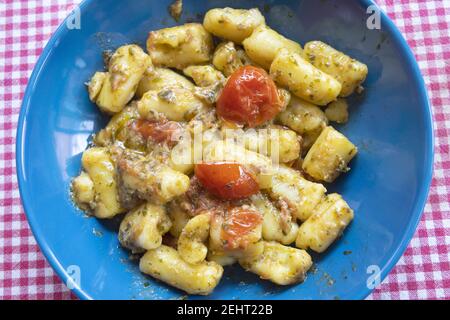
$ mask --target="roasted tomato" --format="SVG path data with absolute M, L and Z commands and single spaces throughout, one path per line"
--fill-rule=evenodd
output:
M 157 122 L 146 120 L 139 119 L 131 123 L 131 128 L 137 132 L 145 139 L 150 139 L 156 143 L 166 143 L 170 145 L 176 144 L 180 135 L 182 131 L 182 126 L 178 123 L 173 121 Z
M 246 248 L 248 244 L 246 240 L 246 236 L 262 223 L 262 218 L 261 214 L 257 211 L 240 207 L 241 208 L 234 208 L 229 211 L 227 216 L 223 224 L 221 238 L 225 241 L 225 245 L 226 249 L 231 250 L 241 248 Z
M 212 194 L 222 199 L 229 200 L 246 198 L 258 192 L 260 190 L 257 182 L 253 175 L 240 164 L 232 162 L 213 162 L 211 163 L 207 163 L 197 164 L 195 167 L 195 175 L 203 186 Z
M 251 66 L 244 66 L 233 73 L 227 82 L 218 99 L 216 107 L 218 113 L 223 119 L 252 127 L 258 126 L 269 120 L 273 119 L 281 110 L 283 106 L 282 99 L 279 97 L 277 87 L 265 70 Z

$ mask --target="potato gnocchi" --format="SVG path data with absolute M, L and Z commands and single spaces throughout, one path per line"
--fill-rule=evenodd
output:
M 354 212 L 339 193 L 327 194 L 326 183 L 330 183 L 349 170 L 349 163 L 359 150 L 349 139 L 328 123 L 345 124 L 349 119 L 348 102 L 343 98 L 360 91 L 368 73 L 366 65 L 320 41 L 311 41 L 303 46 L 267 26 L 265 18 L 258 9 L 215 8 L 207 12 L 202 23 L 190 23 L 149 32 L 146 51 L 136 45 L 125 45 L 118 48 L 110 58 L 104 71 L 96 72 L 88 83 L 89 97 L 103 112 L 112 116 L 108 124 L 93 136 L 93 142 L 82 156 L 82 172 L 72 180 L 72 198 L 79 208 L 100 219 L 121 218 L 118 239 L 123 248 L 140 257 L 139 267 L 142 272 L 190 294 L 209 295 L 221 280 L 224 266 L 239 263 L 244 269 L 279 285 L 289 285 L 305 281 L 313 262 L 307 250 L 323 253 L 341 235 L 354 218 Z

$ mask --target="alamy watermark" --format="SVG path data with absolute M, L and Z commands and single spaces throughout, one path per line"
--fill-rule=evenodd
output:
M 77 265 L 70 265 L 66 270 L 68 276 L 67 280 L 66 285 L 70 290 L 72 290 L 76 288 L 80 288 L 81 282 L 81 270 L 79 266 Z
M 379 266 L 377 265 L 371 265 L 367 267 L 366 272 L 369 275 L 366 282 L 367 288 L 372 290 L 379 286 L 381 282 L 381 270 Z
M 81 12 L 79 7 L 75 7 L 75 8 L 69 15 L 66 21 L 66 27 L 70 30 L 80 30 L 81 28 Z
M 376 5 L 372 5 L 367 8 L 366 13 L 370 15 L 366 21 L 366 25 L 369 30 L 375 30 L 373 29 L 380 30 L 381 28 L 381 13 L 379 8 Z

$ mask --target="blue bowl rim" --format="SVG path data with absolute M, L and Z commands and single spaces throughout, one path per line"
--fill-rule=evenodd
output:
M 414 79 L 420 89 L 421 104 L 425 106 L 426 126 L 426 133 L 428 149 L 426 153 L 425 181 L 421 185 L 419 196 L 413 211 L 412 218 L 397 249 L 381 270 L 381 280 L 384 280 L 406 250 L 415 232 L 420 221 L 427 201 L 433 175 L 434 151 L 434 136 L 432 111 L 428 96 L 427 88 L 413 53 L 400 31 L 382 9 L 372 0 L 358 0 L 365 8 L 374 5 L 380 10 L 382 22 L 386 25 L 394 38 L 401 48 L 403 54 L 412 68 Z M 66 17 L 51 37 L 42 52 L 33 70 L 26 89 L 20 111 L 16 136 L 16 168 L 20 194 L 25 213 L 34 236 L 40 248 L 47 260 L 63 282 L 67 283 L 70 276 L 60 263 L 50 248 L 39 226 L 25 192 L 26 187 L 25 174 L 23 165 L 24 161 L 23 155 L 25 143 L 24 139 L 26 126 L 26 120 L 32 96 L 32 89 L 35 85 L 41 71 L 57 40 L 64 36 L 68 30 L 64 27 L 69 17 Z M 85 300 L 93 300 L 91 296 L 80 287 L 76 286 L 72 290 L 78 298 Z M 374 290 L 365 287 L 355 295 L 354 299 L 364 299 Z M 78 6 L 81 12 L 87 8 L 93 0 L 83 0 Z

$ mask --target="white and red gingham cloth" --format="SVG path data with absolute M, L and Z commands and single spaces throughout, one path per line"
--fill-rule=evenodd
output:
M 0 278 L 0 299 L 70 299 L 75 297 L 58 278 L 41 253 L 29 228 L 21 203 L 15 169 L 15 138 L 19 111 L 27 82 L 35 63 L 51 34 L 68 13 L 78 4 L 81 0 L 0 0 Z M 368 299 L 450 299 L 450 0 L 377 0 L 379 4 L 401 30 L 414 52 L 427 84 L 435 120 L 436 151 L 433 181 L 428 202 L 421 222 L 407 250 L 390 274 Z

